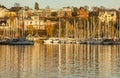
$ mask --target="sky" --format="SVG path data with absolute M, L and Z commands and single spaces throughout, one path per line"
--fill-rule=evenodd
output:
M 120 6 L 120 0 L 0 0 L 0 4 L 1 4 L 7 7 L 8 8 L 15 6 L 14 5 L 14 3 L 18 3 L 22 6 L 29 6 L 30 8 L 34 8 L 35 1 L 36 2 L 40 3 L 39 4 L 39 8 L 45 8 L 46 6 L 50 6 L 50 7 L 55 9 L 59 9 L 63 7 L 70 6 L 70 7 L 73 6 L 80 7 L 81 6 L 85 6 L 86 5 L 90 7 L 96 6 L 100 7 L 98 6 L 103 6 L 107 8 L 113 8 L 118 9 Z

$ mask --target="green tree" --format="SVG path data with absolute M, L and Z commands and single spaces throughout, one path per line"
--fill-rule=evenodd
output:
M 14 12 L 18 13 L 19 10 L 23 8 L 19 6 L 21 5 L 19 3 L 15 3 L 13 4 L 15 5 L 8 10 Z
M 20 7 L 20 4 L 18 3 L 14 3 L 14 7 Z
M 0 8 L 6 8 L 7 9 L 4 5 L 0 5 Z
M 78 8 L 77 7 L 73 7 L 72 14 L 73 17 L 76 17 L 78 14 Z
M 36 1 L 34 9 L 39 10 L 39 5 Z

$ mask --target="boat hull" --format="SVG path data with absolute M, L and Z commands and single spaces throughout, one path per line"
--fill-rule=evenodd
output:
M 0 45 L 34 45 L 34 42 L 26 39 L 9 39 L 5 41 L 0 41 Z

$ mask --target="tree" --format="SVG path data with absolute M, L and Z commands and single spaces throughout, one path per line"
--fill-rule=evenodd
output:
M 77 7 L 73 7 L 72 16 L 75 17 L 78 15 L 78 8 Z
M 14 12 L 18 12 L 22 7 L 12 7 L 8 10 Z
M 85 8 L 84 9 L 87 11 L 89 11 L 89 7 L 87 5 L 83 7 Z
M 34 9 L 39 10 L 39 5 L 36 1 Z
M 44 8 L 46 9 L 50 9 L 50 6 L 48 5 Z
M 53 37 L 54 30 L 54 26 L 48 19 L 46 22 L 46 26 L 47 36 L 49 37 Z
M 20 7 L 20 4 L 18 3 L 14 3 L 14 7 Z
M 7 9 L 4 5 L 0 5 L 0 8 L 4 8 Z
M 57 12 L 52 12 L 51 15 L 52 16 L 56 17 L 57 16 Z
M 102 10 L 105 10 L 105 7 L 104 6 L 100 6 L 101 11 Z
M 98 11 L 99 8 L 95 6 L 91 8 L 93 9 L 91 10 L 95 11 Z
M 9 11 L 16 12 L 18 12 L 22 7 L 21 8 L 19 3 L 14 3 L 14 6 L 9 9 Z
M 88 12 L 87 7 L 83 8 L 84 7 L 80 7 L 79 12 L 79 17 L 83 19 L 87 19 L 89 14 L 89 10 Z

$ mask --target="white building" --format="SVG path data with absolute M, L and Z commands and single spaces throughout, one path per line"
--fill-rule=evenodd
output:
M 26 30 L 28 25 L 34 25 L 32 26 L 36 29 L 45 30 L 44 19 L 45 18 L 40 17 L 40 15 L 42 11 L 40 10 L 32 10 L 30 9 L 26 11 L 27 10 L 21 9 L 19 12 L 19 22 L 22 23 L 20 22 L 24 21 L 24 27 Z
M 4 8 L 0 8 L 0 18 L 4 18 L 6 15 L 8 11 L 8 10 Z
M 44 19 L 39 17 L 38 15 L 33 15 L 33 16 L 25 18 L 24 21 L 24 25 L 26 30 L 28 25 L 34 25 L 32 26 L 36 29 L 46 30 L 45 29 Z
M 117 11 L 101 11 L 103 12 L 99 12 L 99 20 L 102 22 L 107 22 L 105 23 L 111 22 L 109 21 L 115 22 L 117 17 L 116 12 Z

